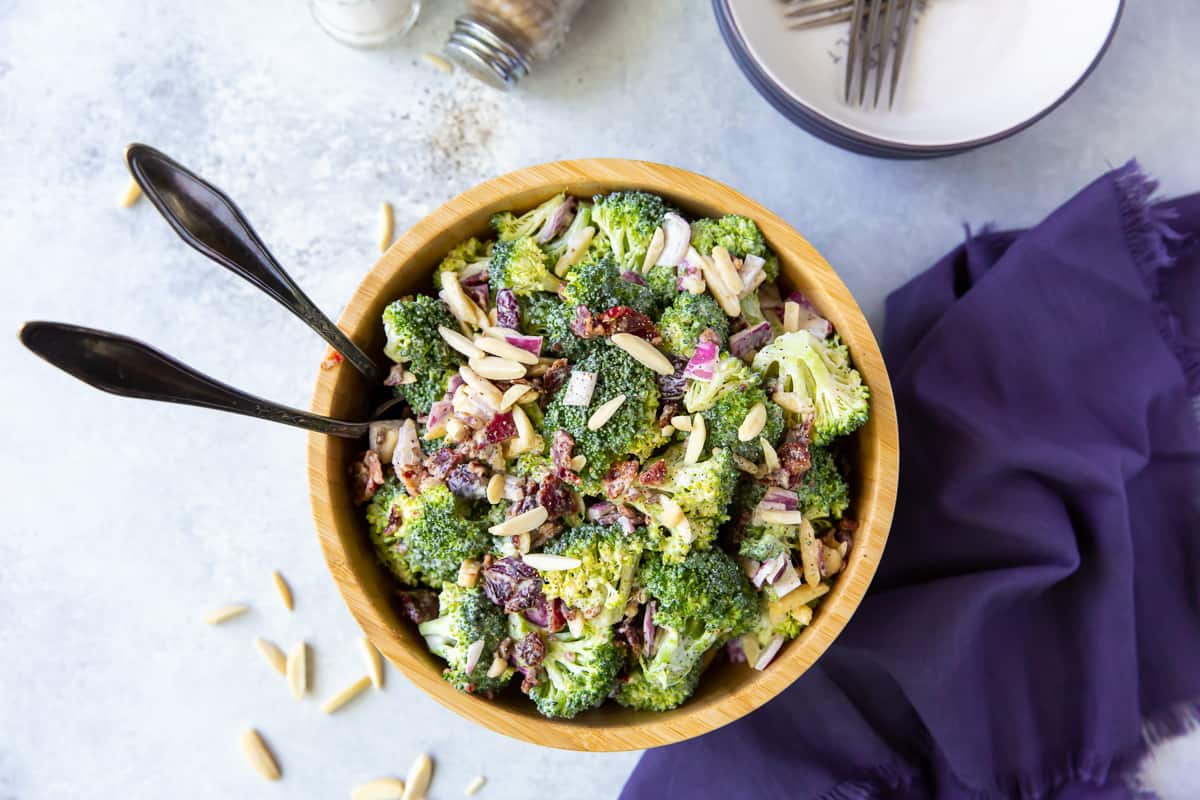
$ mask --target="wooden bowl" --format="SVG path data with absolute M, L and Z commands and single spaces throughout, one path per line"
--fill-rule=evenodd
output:
M 898 471 L 898 436 L 890 383 L 878 346 L 859 307 L 831 267 L 805 239 L 773 213 L 720 183 L 683 170 L 651 163 L 612 159 L 553 162 L 523 169 L 476 186 L 441 206 L 394 243 L 359 284 L 338 324 L 358 343 L 377 353 L 385 341 L 380 318 L 386 305 L 399 296 L 429 289 L 431 273 L 447 251 L 467 237 L 486 235 L 492 213 L 532 208 L 562 190 L 585 197 L 617 189 L 640 189 L 659 194 L 694 217 L 736 213 L 755 219 L 781 262 L 783 283 L 801 290 L 836 327 L 871 391 L 871 421 L 857 433 L 857 459 L 852 508 L 860 524 L 847 566 L 801 636 L 787 644 L 767 670 L 758 673 L 742 664 L 717 663 L 706 672 L 694 697 L 678 709 L 661 713 L 630 711 L 612 703 L 568 721 L 542 718 L 528 699 L 514 691 L 491 701 L 460 693 L 441 678 L 442 662 L 427 651 L 419 634 L 394 605 L 393 579 L 377 561 L 360 510 L 350 500 L 346 464 L 363 449 L 361 443 L 310 434 L 308 453 L 310 494 L 318 533 L 328 566 L 348 606 L 371 641 L 406 676 L 448 708 L 495 731 L 540 745 L 586 751 L 615 751 L 656 747 L 695 737 L 732 722 L 772 699 L 801 675 L 839 634 L 865 594 L 884 548 L 893 511 Z M 311 408 L 316 413 L 354 419 L 367 416 L 368 388 L 354 368 L 344 364 L 319 374 Z

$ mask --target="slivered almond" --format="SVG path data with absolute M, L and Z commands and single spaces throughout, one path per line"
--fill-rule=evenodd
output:
M 223 623 L 241 615 L 245 613 L 249 610 L 249 606 L 240 604 L 233 604 L 223 606 L 214 610 L 205 616 L 204 621 L 210 625 L 215 625 Z
M 677 430 L 688 432 L 692 431 L 692 418 L 688 415 L 677 415 L 679 416 L 672 417 L 670 421 L 672 426 Z
M 488 336 L 475 338 L 474 343 L 478 349 L 496 356 L 518 362 L 522 364 L 531 365 L 538 363 L 538 356 L 528 350 L 517 347 L 501 339 Z
M 783 327 L 786 332 L 797 332 L 800 328 L 800 306 L 796 301 L 787 300 L 784 305 Z
M 294 610 L 294 598 L 290 587 L 286 580 L 279 571 L 272 571 L 272 579 L 280 596 L 282 602 L 286 609 L 290 611 Z
M 384 252 L 389 248 L 392 243 L 394 235 L 394 210 L 392 204 L 388 202 L 384 202 L 381 207 L 380 216 L 379 247 L 380 251 Z
M 642 265 L 641 269 L 643 273 L 647 272 L 656 264 L 664 249 L 666 238 L 664 229 L 661 226 L 656 229 L 648 246 L 645 258 Z
M 502 395 L 498 388 L 488 380 L 482 377 L 469 366 L 464 365 L 459 367 L 459 374 L 465 383 L 487 398 L 489 402 L 498 408 L 502 399 Z
M 484 356 L 484 352 L 472 342 L 469 338 L 458 332 L 444 326 L 438 326 L 438 332 L 444 341 L 452 348 L 461 354 L 469 358 L 479 358 Z
M 359 642 L 359 648 L 372 683 L 376 689 L 383 689 L 384 673 L 382 656 L 376 647 L 365 637 L 360 637 Z
M 696 414 L 693 418 L 691 431 L 688 437 L 685 449 L 684 460 L 685 464 L 694 464 L 698 462 L 703 451 L 706 438 L 706 426 L 702 415 Z
M 686 518 L 682 509 L 674 499 L 665 495 L 660 497 L 660 501 L 663 508 L 663 523 L 669 528 L 673 529 L 680 525 Z
M 275 758 L 256 729 L 247 729 L 241 736 L 240 743 L 243 753 L 250 764 L 263 778 L 272 781 L 278 781 L 281 776 L 281 771 Z
M 759 470 L 758 465 L 743 457 L 735 454 L 733 460 L 736 467 L 742 471 L 756 476 Z
M 572 457 L 570 466 L 572 470 L 577 472 L 583 469 L 587 463 L 586 455 L 580 454 Z
M 508 337 L 519 337 L 525 335 L 515 329 L 504 327 L 490 326 L 484 329 L 484 333 L 496 339 L 505 339 Z
M 548 519 L 548 512 L 544 507 L 538 506 L 532 509 L 489 528 L 489 532 L 495 536 L 513 536 L 534 530 Z
M 436 53 L 430 52 L 426 52 L 422 54 L 422 59 L 436 69 L 444 73 L 449 74 L 453 73 L 454 69 L 454 65 L 444 57 Z
M 119 205 L 123 208 L 129 208 L 133 206 L 143 194 L 140 185 L 131 177 L 129 183 L 119 199 Z
M 597 408 L 587 421 L 586 425 L 589 430 L 596 431 L 600 429 L 617 411 L 622 406 L 626 399 L 626 394 L 620 394 L 607 401 Z
M 504 498 L 505 480 L 505 476 L 501 473 L 494 473 L 491 477 L 487 486 L 486 493 L 488 502 L 494 505 Z
M 445 424 L 445 437 L 448 442 L 455 443 L 463 441 L 470 435 L 470 431 L 457 417 L 450 417 Z
M 740 303 L 737 296 L 741 286 L 740 278 L 733 285 L 727 284 L 721 271 L 716 264 L 715 259 L 696 254 L 708 291 L 717 301 L 727 316 L 736 318 L 741 312 Z M 696 252 L 692 249 L 689 253 L 689 261 L 691 253 Z
M 474 796 L 486 783 L 486 778 L 482 774 L 472 779 L 464 789 L 464 796 Z
M 326 714 L 334 713 L 355 698 L 371 685 L 371 678 L 365 675 L 326 700 L 321 706 L 321 711 Z
M 662 427 L 661 431 L 664 438 L 669 438 L 673 436 L 676 430 L 672 425 L 667 425 Z
M 534 440 L 535 434 L 532 424 L 524 410 L 519 406 L 513 406 L 512 411 L 513 420 L 516 428 L 518 441 L 526 447 L 530 446 Z
M 272 668 L 282 675 L 286 675 L 286 656 L 278 646 L 271 642 L 260 637 L 256 637 L 254 641 L 254 646 Z
M 711 254 L 716 271 L 725 287 L 735 295 L 742 286 L 742 279 L 732 260 L 729 250 L 722 246 L 715 246 Z
M 457 585 L 467 588 L 474 587 L 478 581 L 481 566 L 479 561 L 472 559 L 464 559 L 460 565 L 456 580 Z
M 756 512 L 755 516 L 762 522 L 768 524 L 791 525 L 800 525 L 804 520 L 802 512 L 777 509 L 764 509 Z
M 452 314 L 459 322 L 469 326 L 478 327 L 486 326 L 490 322 L 485 312 L 466 294 L 453 271 L 445 271 L 440 274 L 442 285 L 442 289 L 439 296 L 448 306 Z
M 747 414 L 738 430 L 738 439 L 742 442 L 748 442 L 754 440 L 764 428 L 767 418 L 767 412 L 764 404 L 760 402 L 755 404 Z
M 494 380 L 513 380 L 525 377 L 526 373 L 525 366 L 514 360 L 492 356 L 486 356 L 479 358 L 472 358 L 468 361 L 470 368 L 483 378 Z
M 507 660 L 496 654 L 487 672 L 487 677 L 492 678 L 496 678 L 504 674 L 509 667 Z
M 519 402 L 525 394 L 531 390 L 530 386 L 523 384 L 512 384 L 509 388 L 505 390 L 498 407 L 499 411 L 503 412 L 507 411 Z
M 773 472 L 781 467 L 778 456 L 774 448 L 769 441 L 760 436 L 759 441 L 764 457 L 764 466 L 768 472 Z
M 522 557 L 522 561 L 537 570 L 545 572 L 550 571 L 563 571 L 577 568 L 582 565 L 582 561 L 577 558 L 546 553 L 528 553 Z
M 308 684 L 307 668 L 308 654 L 307 644 L 302 641 L 295 645 L 288 655 L 286 665 L 286 673 L 289 686 L 294 697 L 301 700 L 307 692 Z
M 675 370 L 669 359 L 660 351 L 646 340 L 629 333 L 616 333 L 611 337 L 611 341 L 640 363 L 658 374 L 666 376 L 673 374 Z
M 373 780 L 355 787 L 352 792 L 351 800 L 403 800 L 405 788 L 404 782 L 397 778 L 388 777 Z
M 406 371 L 402 371 L 399 379 L 396 385 L 408 385 L 416 382 L 417 378 L 413 373 Z
M 772 400 L 786 410 L 796 414 L 802 414 L 804 410 L 799 398 L 795 392 L 791 392 L 775 391 L 772 396 Z
M 545 374 L 546 372 L 556 359 L 545 357 L 540 357 L 537 365 L 531 365 L 527 372 L 528 377 L 539 377 Z
M 423 800 L 428 790 L 433 771 L 433 762 L 428 754 L 422 753 L 414 761 L 410 767 L 405 781 L 406 785 L 402 800 Z

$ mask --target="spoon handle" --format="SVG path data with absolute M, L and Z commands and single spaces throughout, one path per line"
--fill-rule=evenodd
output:
M 131 174 L 149 200 L 187 244 L 264 291 L 307 324 L 375 385 L 381 382 L 385 375 L 372 358 L 357 345 L 315 306 L 273 257 L 239 209 L 224 193 L 163 153 L 147 145 L 136 143 L 126 149 L 126 158 Z
M 366 435 L 370 424 L 332 419 L 276 404 L 248 394 L 213 379 L 139 341 L 116 334 L 69 324 L 39 321 L 26 323 L 19 332 L 22 343 L 41 358 L 91 386 L 116 395 L 196 406 L 250 416 L 345 438 L 356 438 Z

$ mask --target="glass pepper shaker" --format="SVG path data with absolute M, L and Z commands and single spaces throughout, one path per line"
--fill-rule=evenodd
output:
M 448 58 L 477 78 L 497 88 L 504 89 L 510 88 L 529 72 L 533 63 L 548 58 L 564 41 L 572 20 L 586 0 L 471 0 L 468 13 L 456 20 L 454 29 L 444 48 Z

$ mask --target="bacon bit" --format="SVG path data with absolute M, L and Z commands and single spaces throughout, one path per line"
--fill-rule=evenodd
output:
M 431 479 L 423 467 L 418 465 L 410 465 L 408 466 L 403 466 L 397 475 L 403 485 L 410 496 L 415 497 L 419 497 L 421 492 L 421 486 Z
M 439 608 L 437 591 L 425 589 L 414 589 L 397 592 L 403 614 L 415 624 L 419 624 L 437 617 Z
M 344 357 L 334 349 L 330 348 L 327 352 L 325 357 L 321 362 L 319 367 L 323 370 L 328 370 L 332 369 L 340 364 L 344 361 Z
M 377 453 L 373 450 L 368 450 L 360 455 L 358 459 L 350 465 L 350 478 L 355 504 L 361 504 L 370 500 L 378 489 L 384 482 L 381 462 Z
M 602 479 L 602 485 L 607 496 L 613 500 L 629 496 L 634 483 L 637 479 L 639 464 L 637 460 L 630 460 L 614 464 Z
M 572 461 L 575 442 L 571 434 L 564 430 L 559 429 L 554 431 L 552 438 L 551 455 L 555 468 L 555 475 L 560 479 L 575 486 L 580 486 L 582 482 L 578 474 L 574 471 Z
M 633 533 L 636 527 L 645 524 L 646 518 L 639 512 L 623 504 L 606 501 L 601 501 L 594 504 L 587 509 L 586 515 L 589 520 L 606 525 L 616 524 L 627 534 Z
M 403 521 L 399 507 L 394 505 L 390 509 L 387 523 L 382 533 L 384 538 L 391 536 L 399 530 Z
M 530 534 L 529 549 L 533 550 L 542 547 L 563 532 L 564 526 L 560 522 L 548 520 Z
M 537 503 L 546 509 L 549 521 L 555 520 L 575 510 L 576 504 L 575 494 L 568 484 L 554 474 L 548 474 L 537 491 Z
M 647 486 L 660 486 L 665 481 L 666 473 L 666 466 L 665 459 L 658 459 L 650 466 L 643 470 L 638 478 L 638 482 L 642 485 Z
M 626 306 L 615 306 L 600 313 L 596 318 L 597 324 L 606 336 L 610 336 L 616 333 L 629 333 L 644 339 L 654 344 L 660 344 L 662 340 L 657 328 L 651 319 L 644 314 Z
M 527 693 L 532 687 L 538 683 L 537 675 L 546 655 L 546 644 L 541 635 L 536 631 L 532 631 L 512 645 L 512 658 L 515 665 L 525 676 L 522 682 L 522 690 Z
M 494 445 L 517 437 L 517 430 L 513 415 L 510 411 L 494 415 L 484 431 L 484 441 Z
M 555 360 L 547 369 L 542 378 L 543 393 L 542 398 L 547 401 L 566 383 L 570 373 L 570 368 L 568 360 L 564 358 Z
M 771 477 L 773 481 L 784 488 L 793 489 L 797 487 L 811 466 L 811 459 L 808 447 L 811 423 L 807 421 L 789 429 L 782 444 L 776 449 L 781 467 L 772 473 Z
M 641 630 L 642 626 L 640 622 L 635 622 L 634 618 L 627 617 L 617 626 L 618 644 L 623 644 L 635 655 L 640 655 L 643 651 L 644 644 Z

